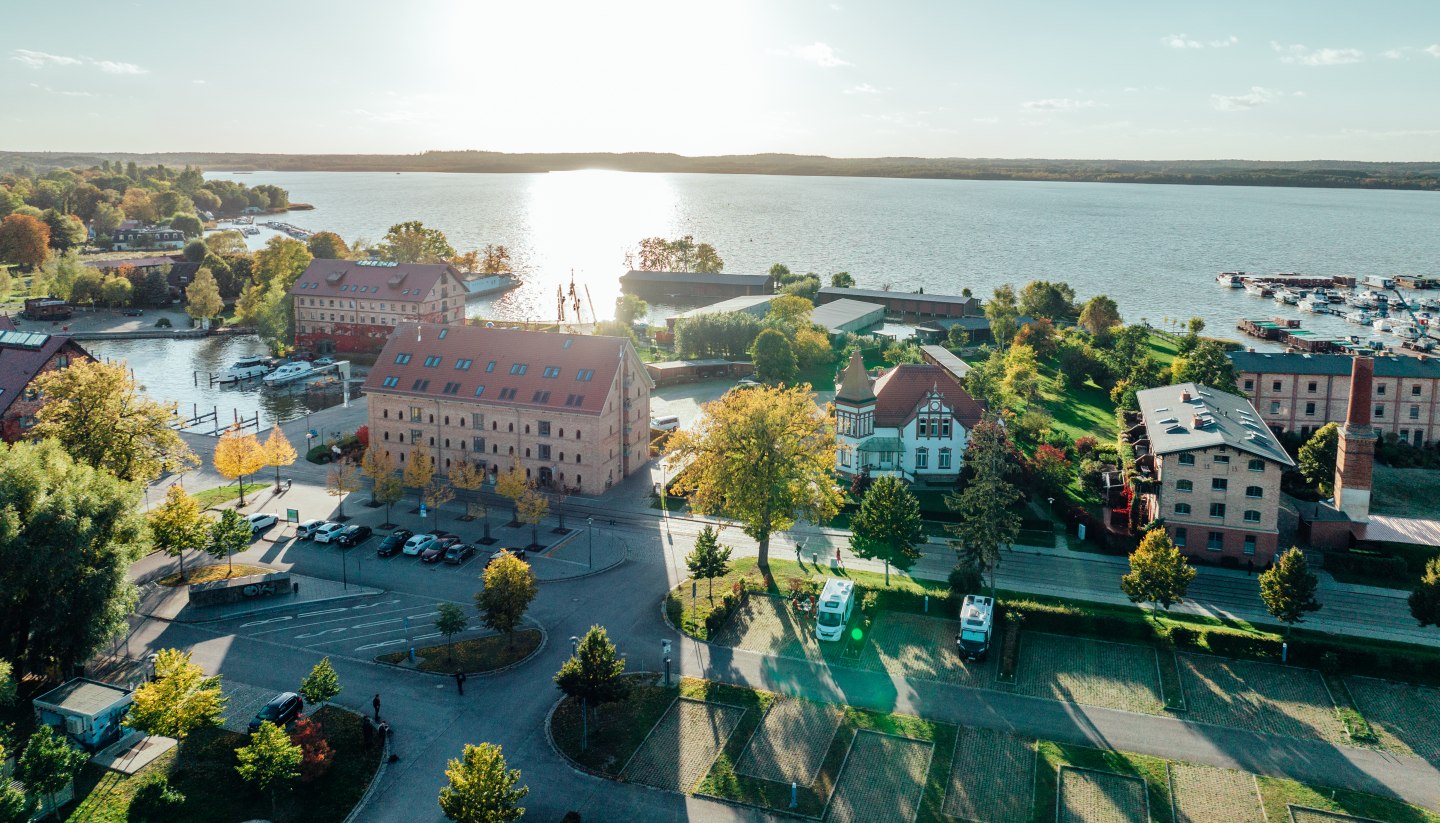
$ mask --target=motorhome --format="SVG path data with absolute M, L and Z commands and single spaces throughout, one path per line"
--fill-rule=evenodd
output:
M 843 638 L 845 627 L 851 617 L 854 606 L 854 585 L 852 581 L 830 578 L 826 582 L 816 607 L 816 637 L 820 640 L 838 641 Z
M 976 661 L 983 660 L 989 648 L 993 624 L 993 601 L 991 597 L 976 595 L 967 595 L 962 602 L 961 613 L 961 630 L 957 636 L 957 645 L 960 656 L 964 659 Z

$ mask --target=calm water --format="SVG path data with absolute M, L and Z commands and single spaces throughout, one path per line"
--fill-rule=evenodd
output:
M 303 227 L 377 240 L 392 223 L 415 218 L 444 231 L 459 250 L 496 242 L 512 248 L 527 285 L 476 311 L 510 319 L 555 318 L 555 288 L 575 272 L 602 317 L 609 316 L 627 252 L 644 236 L 690 234 L 717 247 L 731 273 L 760 273 L 779 261 L 798 271 L 849 271 L 863 287 L 957 293 L 966 286 L 982 298 L 1004 282 L 1018 286 L 1035 277 L 1070 281 L 1081 298 L 1105 292 L 1117 300 L 1127 320 L 1203 317 L 1213 332 L 1229 332 L 1239 317 L 1296 312 L 1213 284 L 1216 271 L 1296 271 L 1321 274 L 1440 273 L 1440 196 L 1423 192 L 1028 182 L 911 180 L 627 173 L 596 171 L 531 175 L 274 172 L 213 176 L 286 187 L 293 198 L 318 208 L 284 218 Z M 1303 327 L 1325 332 L 1356 332 L 1341 320 L 1302 315 Z

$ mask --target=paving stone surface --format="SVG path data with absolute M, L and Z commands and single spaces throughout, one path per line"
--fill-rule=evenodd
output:
M 890 736 L 868 731 L 859 731 L 856 736 L 826 813 L 826 820 L 835 823 L 873 823 L 877 821 L 894 821 L 908 823 L 916 817 L 934 745 L 929 742 Z
M 277 691 L 222 678 L 221 682 L 222 692 L 228 699 L 224 712 L 225 716 L 223 727 L 234 732 L 247 733 L 249 723 L 262 706 L 277 695 Z
M 1331 812 L 1292 805 L 1289 808 L 1292 823 L 1380 823 L 1367 818 L 1362 818 Z
M 624 776 L 631 781 L 670 790 L 688 793 L 709 770 L 716 756 L 744 715 L 742 708 L 680 698 L 657 723 L 644 743 L 625 768 Z
M 736 766 L 737 773 L 783 783 L 795 782 L 804 787 L 812 784 L 843 716 L 837 707 L 795 698 L 780 698 L 772 705 L 759 725 Z
M 1347 743 L 1348 739 L 1320 673 L 1316 671 L 1259 662 L 1196 654 L 1180 654 L 1179 658 L 1181 677 L 1188 707 L 1187 719 L 1244 729 L 1260 733 Z
M 1347 678 L 1347 685 L 1361 713 L 1382 738 L 1382 742 L 1391 750 L 1420 757 L 1433 764 L 1440 765 L 1440 690 L 1421 686 L 1363 677 Z
M 799 618 L 785 606 L 785 601 L 778 597 L 751 595 L 746 601 L 716 634 L 712 641 L 717 644 L 762 653 L 815 661 L 823 660 L 819 641 L 814 637 L 812 624 Z
M 991 654 L 985 662 L 966 663 L 958 655 L 955 642 L 959 626 L 958 621 L 901 613 L 885 612 L 876 620 L 862 655 L 862 667 L 874 670 L 882 670 L 899 676 L 927 679 L 969 687 L 990 688 L 994 685 L 999 655 Z
M 1265 817 L 1253 775 L 1238 771 L 1191 764 L 1170 763 L 1169 770 L 1178 823 L 1263 823 Z
M 996 731 L 961 727 L 958 732 L 944 807 L 944 813 L 959 820 L 980 823 L 1024 823 L 1030 819 L 1033 803 L 1033 778 L 1036 754 L 1034 742 Z
M 1065 766 L 1060 769 L 1058 812 L 1058 823 L 1148 823 L 1149 818 L 1145 783 L 1140 778 Z
M 1152 647 L 1134 644 L 1117 643 L 1031 632 L 1025 632 L 1022 637 L 1016 684 L 1017 693 L 1057 700 L 1151 714 L 1163 714 L 1164 706 L 1159 684 L 1155 651 Z

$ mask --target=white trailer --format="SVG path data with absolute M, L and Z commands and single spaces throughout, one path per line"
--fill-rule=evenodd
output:
M 961 609 L 961 629 L 957 637 L 957 647 L 960 655 L 963 659 L 976 661 L 983 660 L 989 649 L 993 626 L 993 598 L 979 595 L 967 595 L 963 601 Z

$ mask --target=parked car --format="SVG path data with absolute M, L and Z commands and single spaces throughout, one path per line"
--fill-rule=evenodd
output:
M 464 563 L 475 555 L 476 551 L 475 546 L 468 544 L 461 544 L 457 543 L 448 547 L 445 552 L 444 561 L 447 564 L 458 565 Z
M 328 543 L 335 539 L 345 528 L 344 524 L 328 521 L 315 530 L 313 534 L 313 538 L 316 543 Z
M 508 555 L 513 556 L 517 559 L 523 561 L 527 560 L 527 553 L 525 549 L 513 548 L 505 548 L 494 552 L 486 561 L 487 566 L 503 555 Z
M 744 389 L 761 387 L 763 384 L 752 377 L 742 377 L 737 383 L 736 387 Z
M 352 547 L 372 536 L 373 531 L 370 527 L 362 525 L 351 525 L 344 528 L 334 539 L 337 544 L 347 548 Z
M 333 358 L 328 356 L 323 356 L 314 360 L 312 364 L 317 367 L 324 366 L 334 365 L 335 362 Z
M 324 525 L 326 521 L 318 519 L 310 519 L 300 523 L 297 527 L 296 532 L 297 539 L 309 539 L 313 538 L 315 532 L 320 526 Z
M 275 525 L 278 521 L 278 516 L 273 513 L 252 513 L 243 518 L 249 524 L 252 535 L 256 534 Z
M 293 692 L 285 692 L 277 695 L 264 705 L 249 723 L 249 731 L 253 733 L 258 730 L 262 722 L 270 722 L 283 728 L 301 715 L 302 703 L 300 696 Z
M 126 316 L 137 317 L 143 316 L 144 313 L 142 309 L 136 308 L 128 308 L 122 313 Z
M 404 554 L 412 556 L 421 554 L 426 549 L 439 539 L 437 535 L 426 533 L 412 535 L 404 544 L 402 550 Z
M 413 536 L 413 532 L 402 528 L 394 531 L 382 541 L 377 550 L 377 555 L 381 557 L 389 557 L 399 553 L 407 540 Z
M 460 538 L 453 536 L 444 536 L 439 538 L 429 546 L 423 550 L 420 556 L 421 561 L 427 563 L 433 563 L 442 559 L 449 548 L 460 543 Z

